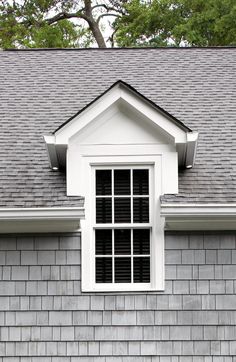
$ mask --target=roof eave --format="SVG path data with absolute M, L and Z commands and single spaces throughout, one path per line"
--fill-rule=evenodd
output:
M 74 232 L 80 230 L 80 220 L 84 218 L 84 207 L 66 207 L 56 208 L 51 208 L 0 208 L 0 233 L 46 233 L 53 232 L 51 233 L 68 232 Z
M 168 230 L 178 231 L 191 230 L 207 231 L 220 230 L 236 230 L 236 204 L 189 204 L 191 203 L 181 204 L 167 203 L 161 205 L 161 215 L 165 220 L 165 229 Z

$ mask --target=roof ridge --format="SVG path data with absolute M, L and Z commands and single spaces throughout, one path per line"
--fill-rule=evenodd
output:
M 215 49 L 219 50 L 232 49 L 236 49 L 236 46 L 216 46 L 202 47 L 198 46 L 184 47 L 177 47 L 171 46 L 169 47 L 125 47 L 103 48 L 98 48 L 94 47 L 86 48 L 33 48 L 17 49 L 13 48 L 5 49 L 0 49 L 0 50 L 8 52 L 19 52 L 24 51 L 22 52 L 34 51 L 38 52 L 39 51 L 96 51 L 116 51 L 121 50 L 125 51 L 130 50 L 177 50 L 175 49 L 182 50 L 193 50 L 197 49 L 202 50 L 208 50 Z

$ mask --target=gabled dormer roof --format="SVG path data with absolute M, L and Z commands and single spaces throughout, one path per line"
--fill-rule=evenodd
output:
M 53 135 L 57 133 L 75 118 L 82 113 L 88 108 L 98 101 L 108 93 L 114 88 L 127 89 L 134 93 L 141 98 L 167 118 L 184 130 L 191 133 L 191 129 L 188 127 L 182 122 L 165 110 L 139 92 L 133 87 L 129 84 L 125 82 L 122 80 L 118 80 L 113 84 L 106 90 L 98 96 L 83 108 L 77 112 L 71 117 L 58 127 L 53 133 Z
M 102 114 L 109 111 L 114 105 L 124 105 L 137 113 L 137 117 L 143 116 L 143 127 L 145 127 L 145 123 L 151 123 L 153 128 L 153 132 L 161 134 L 168 138 L 167 143 L 175 144 L 178 154 L 179 166 L 190 168 L 193 166 L 195 157 L 198 134 L 197 132 L 193 132 L 179 120 L 144 96 L 133 87 L 119 79 L 110 87 L 59 127 L 51 136 L 45 136 L 45 141 L 47 145 L 48 153 L 51 167 L 55 170 L 65 166 L 66 160 L 66 150 L 71 139 L 76 135 L 82 132 L 93 123 L 95 123 L 97 118 Z M 108 133 L 106 143 L 122 143 L 122 139 L 110 139 Z M 128 130 L 124 123 L 123 134 L 125 135 Z M 129 143 L 136 144 L 135 140 L 131 137 Z M 154 137 L 152 142 L 157 142 Z M 90 134 L 94 130 L 90 128 Z

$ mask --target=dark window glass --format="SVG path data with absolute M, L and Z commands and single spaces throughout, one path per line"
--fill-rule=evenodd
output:
M 114 170 L 114 194 L 117 195 L 130 195 L 130 170 Z
M 115 252 L 116 256 L 118 254 L 122 255 L 123 254 L 131 254 L 131 230 L 129 229 L 115 229 L 114 233 L 115 239 Z
M 96 195 L 111 195 L 111 170 L 96 170 Z
M 115 283 L 130 283 L 131 281 L 131 258 L 121 257 L 119 258 L 115 258 Z
M 133 254 L 140 254 L 138 255 L 145 254 L 149 254 L 150 252 L 150 230 L 148 229 L 134 229 L 133 232 Z
M 112 203 L 111 198 L 97 198 L 96 201 L 96 223 L 111 223 L 112 221 Z
M 98 257 L 100 258 L 96 258 L 96 283 L 111 283 L 112 281 L 112 258 L 106 258 Z
M 150 281 L 150 258 L 148 257 L 134 257 L 133 262 L 133 275 L 134 283 L 149 283 Z
M 144 198 L 144 197 L 142 198 L 134 198 L 133 201 L 133 222 L 136 223 L 148 223 L 149 221 L 149 198 Z
M 101 229 L 95 231 L 96 245 L 96 254 L 99 255 L 107 255 L 112 254 L 112 230 Z
M 148 195 L 149 193 L 149 171 L 147 170 L 133 170 L 133 194 L 136 195 Z
M 131 222 L 131 202 L 130 198 L 115 198 L 114 200 L 115 218 L 115 223 L 127 223 Z

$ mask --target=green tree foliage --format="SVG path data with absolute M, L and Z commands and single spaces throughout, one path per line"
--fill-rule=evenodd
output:
M 67 20 L 62 20 L 62 21 L 52 25 L 45 24 L 41 27 L 37 28 L 32 28 L 30 40 L 29 42 L 25 44 L 28 47 L 33 46 L 37 48 L 52 48 L 83 47 L 87 47 L 92 42 L 92 38 L 89 33 L 89 32 L 84 29 L 77 27 L 71 22 Z M 33 39 L 33 45 L 31 40 L 31 39 Z
M 236 0 L 0 0 L 0 48 L 20 48 L 87 47 L 96 44 L 100 47 L 113 46 L 205 46 L 236 45 Z M 109 39 L 105 42 L 102 22 L 103 18 L 110 24 L 112 33 Z
M 101 30 L 101 19 L 106 16 L 114 17 L 116 14 L 112 3 L 107 0 L 101 2 L 94 0 L 0 0 L 0 48 L 51 47 L 85 47 L 96 41 L 99 47 L 107 47 Z
M 189 46 L 213 46 L 236 45 L 236 0 L 141 0 L 129 0 L 124 7 L 125 12 L 123 16 L 115 20 L 114 25 L 116 32 L 116 42 L 121 46 L 178 46 L 182 45 Z

